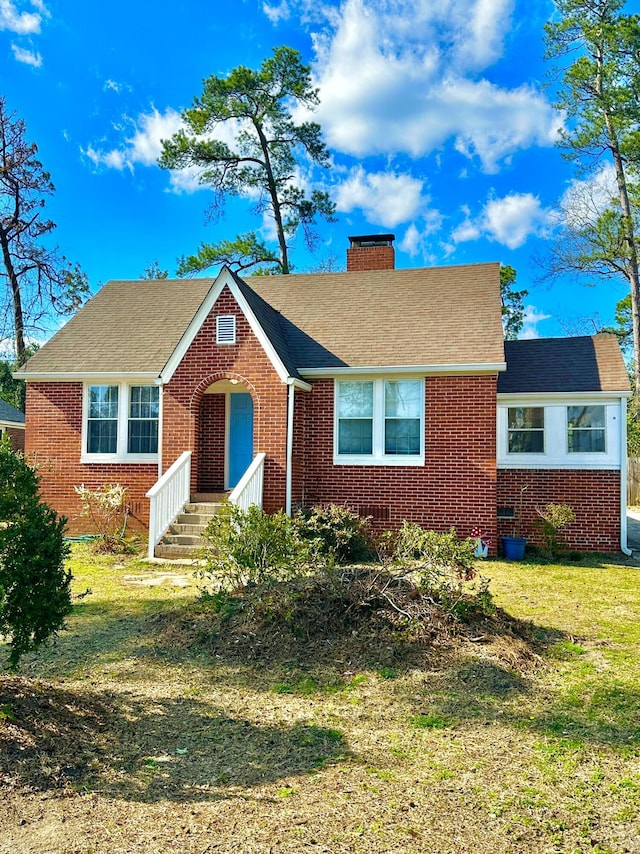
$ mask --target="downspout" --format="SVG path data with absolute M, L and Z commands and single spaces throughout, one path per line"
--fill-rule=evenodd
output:
M 292 505 L 292 475 L 293 441 L 294 413 L 295 391 L 295 381 L 292 377 L 287 379 L 288 387 L 287 426 L 286 465 L 286 482 L 285 511 L 287 516 L 291 517 Z
M 162 377 L 157 377 L 154 383 L 159 386 L 159 407 L 158 430 L 158 480 L 160 479 L 163 473 L 163 405 L 164 383 Z
M 621 419 L 620 432 L 620 440 L 621 444 L 620 453 L 620 462 L 621 466 L 620 475 L 620 490 L 621 494 L 620 499 L 621 505 L 620 546 L 623 553 L 628 556 L 632 555 L 632 550 L 628 548 L 627 539 L 627 397 L 621 397 L 620 402 Z

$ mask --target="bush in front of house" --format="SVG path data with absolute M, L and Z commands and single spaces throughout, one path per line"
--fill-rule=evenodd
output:
M 82 507 L 82 516 L 91 520 L 95 536 L 94 549 L 99 552 L 126 553 L 133 551 L 132 545 L 125 537 L 126 528 L 129 514 L 129 507 L 127 503 L 127 488 L 118 483 L 106 483 L 101 486 L 93 488 L 86 487 L 83 483 L 79 486 L 74 486 L 74 490 L 80 499 Z
M 535 523 L 541 532 L 544 544 L 543 549 L 546 557 L 553 559 L 557 557 L 561 550 L 561 531 L 568 525 L 575 520 L 575 514 L 570 506 L 564 503 L 549 503 L 543 508 L 537 508 L 538 519 Z
M 54 510 L 40 500 L 37 474 L 21 455 L 13 452 L 7 439 L 0 442 L 0 633 L 8 636 L 10 649 L 8 663 L 10 669 L 16 669 L 22 656 L 27 652 L 35 650 L 64 625 L 65 618 L 71 610 L 70 572 L 64 568 L 69 549 L 64 540 L 65 519 L 58 517 Z
M 475 613 L 490 613 L 493 609 L 492 598 L 488 588 L 488 580 L 476 576 L 474 551 L 477 545 L 476 540 L 469 538 L 459 539 L 453 527 L 446 534 L 424 529 L 415 523 L 404 521 L 395 538 L 395 547 L 392 554 L 393 563 L 414 576 L 418 588 L 423 594 L 432 598 L 446 610 L 460 619 L 466 620 Z
M 302 637 L 308 635 L 311 619 L 302 604 L 312 589 L 317 615 L 343 608 L 357 621 L 354 610 L 375 621 L 375 613 L 388 612 L 411 627 L 433 608 L 445 616 L 464 621 L 477 614 L 491 612 L 492 604 L 487 581 L 475 577 L 473 552 L 477 544 L 472 540 L 458 540 L 453 529 L 446 534 L 427 531 L 412 523 L 404 523 L 400 531 L 387 537 L 394 542 L 392 558 L 385 560 L 383 566 L 342 568 L 337 562 L 348 554 L 347 548 L 367 531 L 366 520 L 354 521 L 352 512 L 343 507 L 317 508 L 292 520 L 282 512 L 267 514 L 255 506 L 245 510 L 228 504 L 208 525 L 202 565 L 198 572 L 205 594 L 214 610 L 221 608 L 225 615 L 250 612 L 281 624 L 294 625 Z
M 370 517 L 362 517 L 344 505 L 330 504 L 300 509 L 295 518 L 296 528 L 303 539 L 313 542 L 323 556 L 338 564 L 347 564 L 371 559 L 373 553 L 370 526 Z
M 270 515 L 254 505 L 245 510 L 233 504 L 225 504 L 218 515 L 212 517 L 205 531 L 206 545 L 203 550 L 203 566 L 198 573 L 206 587 L 232 590 L 240 587 L 290 579 L 299 573 L 309 562 L 312 556 L 311 543 L 300 537 L 298 527 L 282 510 Z

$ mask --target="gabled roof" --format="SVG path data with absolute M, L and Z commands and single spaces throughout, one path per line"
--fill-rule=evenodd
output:
M 21 373 L 28 378 L 29 373 L 123 373 L 159 375 L 213 284 L 213 279 L 112 281 L 105 285 L 22 368 Z
M 617 339 L 613 334 L 601 333 L 594 336 L 584 336 L 568 338 L 552 338 L 508 341 L 504 344 L 508 370 L 498 377 L 498 393 L 526 394 L 531 393 L 628 392 L 630 388 L 629 380 Z
M 320 274 L 296 274 L 285 277 L 263 277 L 250 279 L 250 287 L 282 315 L 284 336 L 293 361 L 304 375 L 304 368 L 385 366 L 436 366 L 504 363 L 499 284 L 499 267 L 498 263 L 443 267 Z
M 227 281 L 253 316 L 257 332 L 272 349 L 272 360 L 283 365 L 289 377 L 298 377 L 301 369 L 400 367 L 492 366 L 495 371 L 504 365 L 500 304 L 498 263 L 420 269 L 253 277 L 248 282 L 224 268 L 215 282 L 211 279 L 120 281 L 109 282 L 52 339 L 33 356 L 20 372 L 22 376 L 114 374 L 157 376 L 177 358 L 222 284 Z
M 25 421 L 25 417 L 23 413 L 15 407 L 0 398 L 0 422 L 6 423 L 10 422 L 19 425 L 24 425 Z

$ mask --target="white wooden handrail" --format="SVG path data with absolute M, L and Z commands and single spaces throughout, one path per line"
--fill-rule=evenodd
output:
M 265 453 L 262 452 L 257 454 L 229 496 L 229 502 L 235 504 L 245 511 L 252 505 L 255 505 L 262 509 L 264 467 Z
M 149 558 L 153 558 L 155 553 L 155 547 L 160 541 L 166 530 L 184 505 L 190 499 L 191 451 L 185 451 L 181 455 L 150 489 L 145 496 L 150 499 L 149 538 L 148 554 Z

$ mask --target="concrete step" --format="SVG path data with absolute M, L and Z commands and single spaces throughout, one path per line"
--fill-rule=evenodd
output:
M 200 536 L 191 534 L 165 534 L 162 540 L 162 544 L 171 545 L 180 545 L 189 546 L 192 548 L 202 547 L 203 541 Z
M 162 542 L 155 547 L 155 557 L 172 560 L 188 559 L 199 560 L 199 549 L 192 546 L 179 545 L 175 544 L 166 544 Z
M 203 536 L 207 526 L 205 523 L 175 522 L 170 527 L 169 533 L 174 534 L 191 534 L 199 536 Z
M 199 500 L 186 503 L 183 512 L 179 514 L 159 544 L 155 547 L 155 556 L 159 558 L 177 559 L 198 557 L 198 551 L 206 544 L 203 535 L 207 525 L 224 505 L 224 501 L 210 501 Z M 204 494 L 197 494 L 194 498 L 204 498 Z M 212 494 L 217 498 L 220 494 Z
M 205 527 L 216 514 L 186 513 L 180 513 L 176 519 L 176 523 L 182 525 L 195 525 Z
M 223 502 L 191 502 L 184 505 L 184 512 L 188 514 L 195 514 L 211 516 L 216 515 L 223 505 Z
M 219 491 L 215 492 L 199 492 L 192 494 L 191 499 L 192 503 L 224 503 L 228 498 L 230 491 Z

